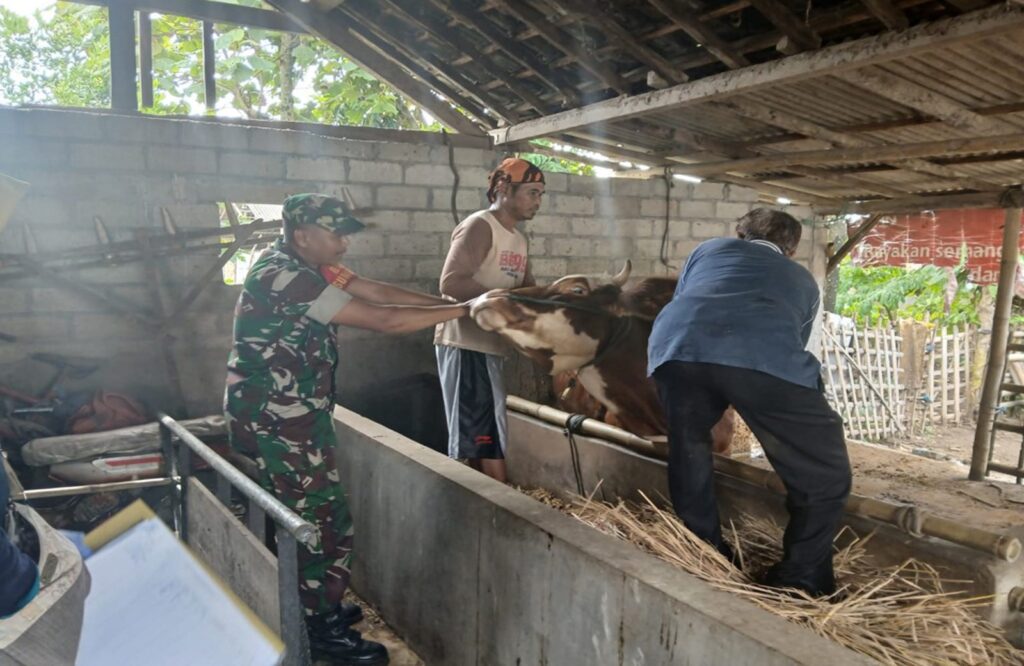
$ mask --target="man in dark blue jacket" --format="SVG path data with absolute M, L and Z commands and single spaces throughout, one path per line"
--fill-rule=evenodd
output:
M 733 405 L 760 441 L 768 458 L 786 486 L 790 520 L 785 533 L 783 559 L 768 570 L 764 582 L 774 586 L 798 588 L 818 597 L 835 591 L 831 546 L 851 487 L 851 473 L 840 418 L 823 397 L 819 361 L 806 348 L 820 303 L 820 291 L 809 271 L 791 260 L 801 236 L 801 223 L 786 213 L 759 207 L 738 220 L 737 239 L 719 238 L 700 244 L 690 256 L 682 272 L 672 301 L 660 312 L 649 339 L 649 371 L 656 383 L 669 425 L 669 487 L 674 510 L 691 531 L 729 555 L 731 550 L 723 541 L 713 483 L 711 430 L 729 404 Z
M 12 615 L 26 605 L 37 594 L 39 587 L 38 572 L 35 562 L 12 543 L 4 529 L 8 510 L 9 484 L 4 466 L 0 460 L 0 619 Z

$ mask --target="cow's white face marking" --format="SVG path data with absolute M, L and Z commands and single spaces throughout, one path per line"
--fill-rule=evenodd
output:
M 574 369 L 592 359 L 597 351 L 599 340 L 585 334 L 576 332 L 569 320 L 561 310 L 553 312 L 534 315 L 528 331 L 512 327 L 496 327 L 502 334 L 522 349 L 552 352 L 552 373 Z M 484 319 L 488 311 L 483 311 L 479 316 Z M 505 319 L 499 315 L 495 316 L 499 319 Z
M 612 414 L 620 414 L 621 408 L 608 398 L 607 390 L 607 385 L 598 368 L 590 366 L 579 371 L 577 376 L 580 382 L 586 390 Z

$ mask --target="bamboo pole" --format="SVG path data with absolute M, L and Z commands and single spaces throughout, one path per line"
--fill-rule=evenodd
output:
M 949 388 L 948 383 L 949 379 L 948 356 L 949 328 L 944 328 L 942 332 L 941 341 L 941 371 L 940 378 L 941 392 L 940 422 L 944 425 L 948 423 L 949 400 Z
M 959 425 L 961 418 L 961 343 L 961 334 L 960 327 L 955 327 L 953 337 L 953 422 Z
M 912 534 L 917 533 L 940 538 L 976 550 L 982 551 L 1008 562 L 1016 561 L 1022 550 L 1020 539 L 1012 536 L 991 532 L 920 512 L 912 505 L 897 505 L 872 498 L 851 494 L 846 505 L 846 513 L 873 519 L 903 528 Z M 667 456 L 667 448 L 619 428 L 591 419 L 585 419 L 579 428 L 583 435 L 602 438 L 647 456 L 665 460 Z M 714 465 L 717 472 L 775 492 L 786 493 L 780 478 L 774 472 L 715 454 Z M 562 427 L 571 415 L 563 411 L 510 395 L 506 401 L 509 409 Z
M 969 478 L 978 482 L 986 477 L 991 448 L 991 433 L 1005 365 L 1009 332 L 1009 320 L 1014 290 L 1018 260 L 1018 243 L 1021 225 L 1022 209 L 1019 205 L 1005 210 L 1002 251 L 989 358 L 984 381 L 973 448 Z

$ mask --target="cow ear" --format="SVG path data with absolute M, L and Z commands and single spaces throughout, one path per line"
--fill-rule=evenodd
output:
M 612 278 L 612 284 L 613 284 L 621 288 L 629 278 L 631 271 L 631 261 L 627 259 L 623 268 L 619 273 Z

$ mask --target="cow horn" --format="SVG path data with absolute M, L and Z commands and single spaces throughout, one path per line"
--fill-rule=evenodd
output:
M 631 265 L 631 261 L 627 259 L 623 268 L 619 273 L 612 278 L 612 283 L 617 286 L 622 287 L 628 279 L 630 275 L 632 266 Z

